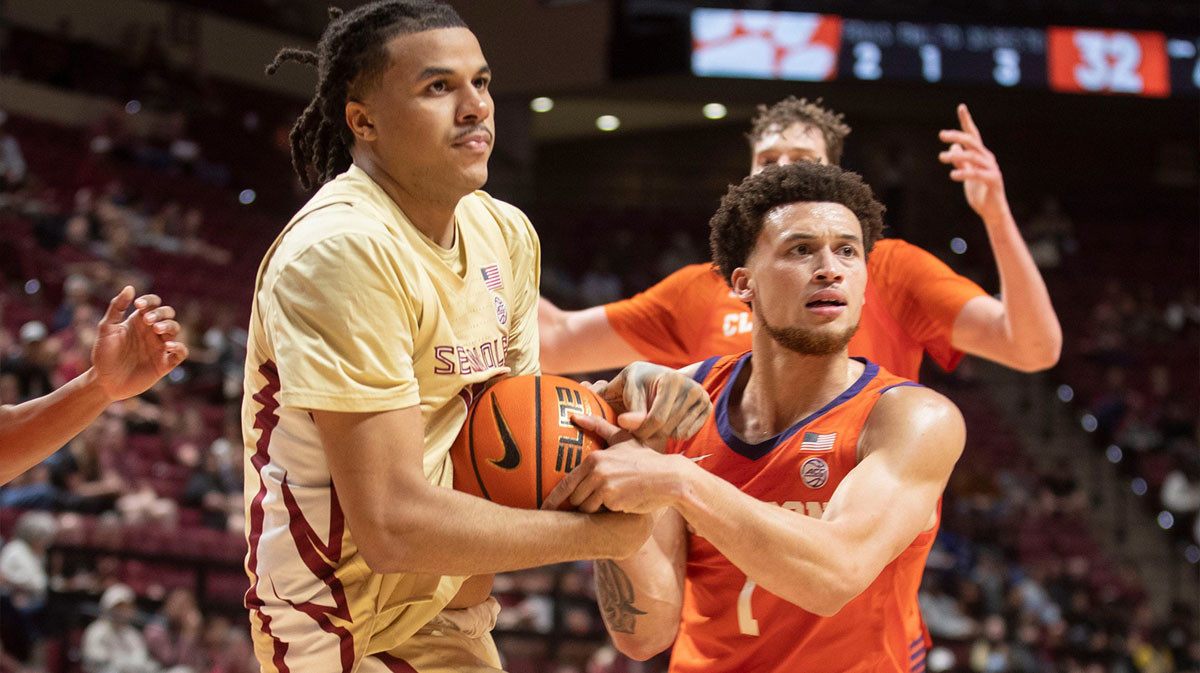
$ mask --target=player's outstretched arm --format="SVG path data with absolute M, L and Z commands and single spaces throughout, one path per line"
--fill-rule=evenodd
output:
M 136 298 L 134 313 L 122 321 L 122 315 L 134 299 L 134 289 L 127 285 L 111 302 L 98 327 L 96 343 L 92 351 L 92 366 L 85 372 L 48 395 L 13 406 L 0 406 L 0 484 L 5 483 L 36 464 L 61 447 L 98 417 L 110 403 L 142 393 L 187 357 L 187 346 L 174 340 L 180 332 L 173 307 L 161 305 L 161 300 L 155 294 Z
M 659 498 L 638 502 L 638 510 L 659 517 L 653 534 L 636 553 L 625 559 L 595 561 L 594 579 L 598 603 L 607 629 L 618 650 L 634 659 L 645 660 L 667 649 L 674 642 L 679 626 L 684 584 L 687 540 L 684 522 L 678 513 L 668 508 L 669 490 L 661 490 Z M 597 433 L 611 446 L 602 452 L 618 459 L 606 465 L 615 480 L 620 481 L 620 473 L 630 477 L 638 472 L 640 457 L 672 459 L 680 456 L 662 456 L 642 443 L 625 430 L 595 416 L 573 416 L 572 420 L 586 430 Z M 582 465 L 572 470 L 546 498 L 542 509 L 556 510 L 566 501 L 582 512 L 595 512 L 601 509 L 600 496 L 589 489 L 594 481 L 586 479 L 596 465 L 585 460 L 586 469 L 581 470 Z M 643 482 L 647 488 L 654 488 L 649 482 Z
M 1043 279 L 1033 260 L 1013 218 L 1005 192 L 1003 178 L 995 156 L 984 144 L 979 131 L 965 105 L 959 105 L 957 111 L 962 129 L 941 130 L 940 138 L 952 146 L 939 154 L 939 161 L 952 165 L 951 179 L 962 183 L 968 203 L 984 221 L 997 265 L 1001 283 L 1000 301 L 990 297 L 977 297 L 967 302 L 957 315 L 952 334 L 952 344 L 960 350 L 992 360 L 1021 371 L 1031 372 L 1048 368 L 1057 363 L 1061 351 L 1062 331 Z
M 841 481 L 821 519 L 814 518 L 753 498 L 679 454 L 661 455 L 633 440 L 590 454 L 547 496 L 546 507 L 569 502 L 581 511 L 653 512 L 666 505 L 678 511 L 696 533 L 709 541 L 759 586 L 816 614 L 832 615 L 869 585 L 884 567 L 935 521 L 936 504 L 964 444 L 965 430 L 960 412 L 946 398 L 925 388 L 900 387 L 885 393 L 873 410 L 859 441 L 860 463 Z M 586 429 L 603 432 L 604 421 L 582 416 L 576 421 Z
M 424 443 L 422 414 L 418 406 L 377 413 L 312 411 L 341 508 L 370 569 L 380 573 L 413 572 L 458 575 L 478 575 L 576 560 L 625 558 L 640 548 L 652 530 L 653 520 L 647 516 L 616 513 L 592 514 L 514 509 L 428 483 L 423 470 Z
M 538 305 L 538 320 L 541 369 L 547 373 L 577 373 L 599 371 L 621 367 L 641 357 L 610 325 L 604 305 L 576 311 L 564 311 L 542 296 Z
M 882 569 L 905 549 L 919 533 L 933 525 L 939 497 L 964 445 L 965 430 L 960 411 L 942 395 L 925 388 L 901 387 L 885 393 L 872 412 L 859 441 L 860 463 L 842 480 L 821 518 L 814 518 L 748 497 L 725 481 L 704 473 L 705 478 L 690 480 L 677 507 L 698 535 L 704 536 L 760 587 L 817 614 L 832 615 L 871 584 Z
M 676 511 L 668 509 L 663 511 L 651 537 L 633 556 L 623 560 L 601 560 L 594 563 L 594 580 L 597 599 L 605 625 L 617 649 L 631 658 L 645 660 L 669 648 L 678 633 L 684 586 L 687 545 L 684 521 Z

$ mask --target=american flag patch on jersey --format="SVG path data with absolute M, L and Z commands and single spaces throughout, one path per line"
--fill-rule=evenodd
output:
M 821 433 L 806 432 L 803 437 L 800 449 L 803 451 L 824 451 L 833 449 L 837 433 L 819 434 Z
M 498 290 L 502 288 L 503 284 L 499 265 L 494 263 L 481 268 L 481 273 L 487 289 L 492 290 Z

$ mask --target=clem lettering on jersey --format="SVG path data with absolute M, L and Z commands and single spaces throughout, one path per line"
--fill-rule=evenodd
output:
M 741 334 L 750 333 L 753 328 L 750 312 L 727 313 L 723 318 L 722 327 L 723 332 L 726 337 L 732 337 Z

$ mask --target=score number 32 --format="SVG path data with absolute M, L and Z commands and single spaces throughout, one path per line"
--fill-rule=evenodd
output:
M 1133 31 L 1051 27 L 1048 31 L 1047 50 L 1050 86 L 1060 92 L 1131 94 L 1149 96 L 1167 96 L 1170 92 L 1165 37 L 1162 33 L 1151 31 Z

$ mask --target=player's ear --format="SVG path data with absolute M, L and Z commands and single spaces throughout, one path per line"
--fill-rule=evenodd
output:
M 753 299 L 754 293 L 754 283 L 748 271 L 745 267 L 738 267 L 732 272 L 730 280 L 733 292 L 739 300 L 749 303 Z
M 369 142 L 377 139 L 377 134 L 366 105 L 360 102 L 351 100 L 347 102 L 345 109 L 346 122 L 356 139 Z

